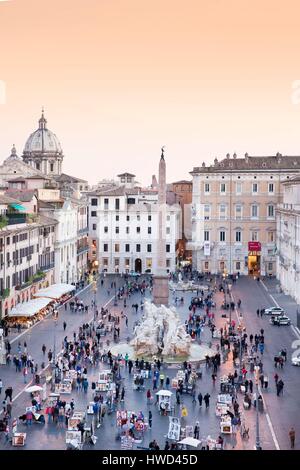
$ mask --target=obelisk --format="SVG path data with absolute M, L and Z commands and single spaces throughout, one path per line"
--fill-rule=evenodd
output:
M 168 305 L 169 301 L 169 279 L 166 268 L 166 197 L 167 193 L 166 176 L 166 165 L 164 157 L 164 147 L 161 148 L 162 152 L 159 165 L 158 198 L 158 229 L 157 252 L 157 260 L 156 267 L 153 278 L 153 303 L 158 306 L 163 305 Z

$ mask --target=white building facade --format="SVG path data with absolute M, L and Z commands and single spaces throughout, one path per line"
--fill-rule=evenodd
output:
M 99 272 L 118 273 L 138 272 L 143 273 L 154 273 L 157 267 L 158 246 L 158 219 L 159 215 L 158 204 L 158 195 L 157 190 L 129 187 L 125 185 L 107 190 L 99 190 L 89 193 L 89 231 L 92 259 Z M 179 237 L 181 208 L 177 203 L 172 205 L 166 204 L 166 268 L 168 272 L 174 271 L 176 264 L 176 243 Z
M 277 231 L 277 276 L 285 293 L 291 295 L 300 304 L 300 177 L 296 177 L 288 181 L 283 182 L 283 202 L 279 206 L 276 213 Z

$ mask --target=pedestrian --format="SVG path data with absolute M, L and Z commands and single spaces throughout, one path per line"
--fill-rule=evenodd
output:
M 267 375 L 264 375 L 264 388 L 267 389 L 268 388 L 268 384 L 269 380 Z
M 293 427 L 291 427 L 289 433 L 290 442 L 291 446 L 291 449 L 294 449 L 295 445 L 295 431 Z
M 0 396 L 2 392 L 3 384 L 2 379 L 0 379 Z
M 251 395 L 253 392 L 253 382 L 250 378 L 249 383 L 249 388 Z
M 279 379 L 279 377 L 277 373 L 276 372 L 274 376 L 275 383 L 276 387 Z
M 260 314 L 260 310 L 258 308 L 257 310 L 256 314 L 257 312 L 257 316 L 258 318 Z
M 123 385 L 121 392 L 121 402 L 125 401 L 124 400 L 125 394 L 125 389 Z
M 192 403 L 196 403 L 196 392 L 195 388 L 193 388 L 192 393 Z
M 45 355 L 46 349 L 45 343 L 44 345 L 43 343 L 42 350 L 43 355 Z
M 217 376 L 214 372 L 211 377 L 212 377 L 213 386 L 215 386 L 215 384 Z
M 64 320 L 63 325 L 64 332 L 66 330 L 67 324 Z
M 194 439 L 198 439 L 199 441 L 200 432 L 200 428 L 199 421 L 197 421 L 194 428 Z
M 165 376 L 164 373 L 161 373 L 159 377 L 160 377 L 160 387 L 163 388 Z
M 149 425 L 149 429 L 153 428 L 152 427 L 152 412 L 153 411 L 149 410 L 148 421 Z
M 206 410 L 209 406 L 210 402 L 210 395 L 207 393 L 206 393 L 203 398 L 206 406 Z
M 203 397 L 201 392 L 199 392 L 198 397 L 199 407 L 202 407 L 202 403 Z

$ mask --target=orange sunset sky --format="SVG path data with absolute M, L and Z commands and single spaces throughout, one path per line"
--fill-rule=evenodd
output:
M 189 170 L 205 161 L 210 164 L 215 157 L 222 158 L 228 153 L 264 155 L 277 153 L 300 155 L 300 0 L 150 0 L 11 0 L 0 3 L 0 81 L 5 82 L 6 94 L 0 108 L 0 162 L 9 155 L 13 142 L 20 156 L 28 135 L 36 129 L 43 105 L 49 128 L 59 136 L 65 155 L 63 171 L 95 182 L 105 177 L 110 178 L 123 171 L 134 172 L 142 183 L 148 184 L 153 173 L 157 171 L 160 147 L 166 145 L 168 182 L 189 177 Z

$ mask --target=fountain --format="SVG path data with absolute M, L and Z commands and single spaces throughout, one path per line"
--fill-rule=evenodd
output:
M 153 360 L 153 358 L 159 358 L 168 363 L 179 363 L 186 360 L 192 362 L 199 362 L 204 361 L 206 355 L 213 356 L 216 352 L 204 344 L 200 345 L 191 339 L 191 336 L 186 332 L 185 327 L 180 321 L 179 315 L 174 307 L 169 308 L 164 305 L 157 306 L 149 301 L 145 301 L 144 315 L 141 322 L 134 330 L 134 336 L 129 344 L 122 343 L 114 346 L 111 349 L 112 354 L 117 356 L 119 354 L 125 355 L 127 353 L 131 359 L 142 358 L 145 360 Z

